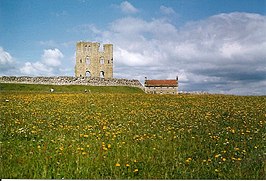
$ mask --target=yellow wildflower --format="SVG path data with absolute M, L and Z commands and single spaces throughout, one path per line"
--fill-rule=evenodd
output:
M 134 171 L 134 173 L 138 172 L 138 169 L 134 169 L 133 173 Z
M 111 144 L 109 144 L 107 146 L 109 150 L 111 148 Z
M 116 167 L 120 167 L 120 164 L 118 163 L 115 164 Z
M 130 165 L 128 163 L 124 166 L 129 167 Z
M 84 135 L 85 138 L 88 138 L 88 135 Z

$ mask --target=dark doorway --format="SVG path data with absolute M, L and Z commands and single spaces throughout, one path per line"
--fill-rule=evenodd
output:
M 91 75 L 90 71 L 86 71 L 86 75 L 84 76 L 88 77 L 91 77 Z
M 100 78 L 104 78 L 104 71 L 101 71 L 100 74 Z

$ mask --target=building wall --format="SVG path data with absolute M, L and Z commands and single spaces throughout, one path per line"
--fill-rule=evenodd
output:
M 99 51 L 100 45 L 100 43 L 95 42 L 78 42 L 76 46 L 76 57 L 75 76 L 77 77 L 81 77 L 102 78 L 109 79 L 113 78 L 113 45 L 111 44 L 104 44 L 103 47 L 103 51 Z
M 145 92 L 151 94 L 178 94 L 178 87 L 145 87 Z

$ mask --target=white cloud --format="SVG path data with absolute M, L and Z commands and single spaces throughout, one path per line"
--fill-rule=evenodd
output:
M 115 68 L 121 72 L 115 73 L 116 76 L 129 75 L 133 77 L 168 78 L 175 75 L 180 74 L 180 90 L 201 90 L 213 92 L 219 92 L 224 91 L 229 93 L 250 94 L 253 90 L 248 88 L 250 86 L 265 81 L 266 70 L 258 67 L 266 67 L 266 36 L 264 35 L 266 31 L 266 17 L 258 14 L 244 13 L 235 12 L 227 14 L 219 14 L 200 21 L 187 23 L 185 26 L 178 28 L 166 19 L 153 19 L 149 21 L 139 18 L 127 17 L 118 19 L 112 22 L 108 31 L 102 31 L 97 33 L 97 39 L 101 39 L 104 42 L 110 42 L 114 44 L 114 61 L 116 66 Z M 241 92 L 233 88 L 238 84 L 244 84 L 247 86 L 241 86 Z M 261 94 L 266 94 L 265 89 L 261 88 Z M 130 66 L 130 69 L 125 69 L 125 66 Z M 259 87 L 254 93 L 259 93 Z M 122 73 L 124 69 L 127 73 Z
M 16 67 L 17 63 L 16 62 L 9 52 L 5 51 L 1 46 L 0 49 L 0 75 L 11 75 L 15 73 L 16 73 Z
M 171 7 L 167 7 L 162 5 L 160 7 L 160 12 L 167 15 L 176 14 L 176 13 Z
M 1 47 L 0 48 L 0 64 L 1 66 L 5 66 L 9 64 L 12 64 L 13 63 L 12 56 Z
M 52 75 L 52 73 L 53 69 L 44 64 L 40 62 L 36 62 L 32 63 L 30 62 L 26 62 L 23 67 L 20 68 L 20 70 L 21 74 L 26 75 Z
M 42 56 L 42 61 L 43 61 L 45 65 L 49 66 L 56 67 L 60 65 L 61 65 L 61 59 L 64 57 L 60 50 L 56 49 L 46 49 L 48 50 L 44 50 L 44 54 Z
M 27 62 L 19 69 L 21 74 L 24 75 L 35 75 L 33 76 L 39 75 L 48 76 L 57 75 L 60 73 L 60 69 L 62 70 L 64 70 L 60 68 L 61 62 L 61 60 L 64 56 L 60 50 L 56 48 L 54 49 L 45 49 L 42 56 L 41 61 L 31 62 Z
M 127 13 L 133 13 L 131 14 L 136 13 L 139 11 L 139 10 L 132 5 L 132 4 L 127 1 L 123 1 L 120 5 L 120 7 L 122 11 L 122 12 Z

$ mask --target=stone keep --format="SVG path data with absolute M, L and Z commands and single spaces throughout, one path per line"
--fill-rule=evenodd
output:
M 75 76 L 78 77 L 82 77 L 99 78 L 112 79 L 113 77 L 113 45 L 111 44 L 104 44 L 103 47 L 103 52 L 99 51 L 100 45 L 100 43 L 94 42 L 78 42 L 76 46 L 76 55 Z

